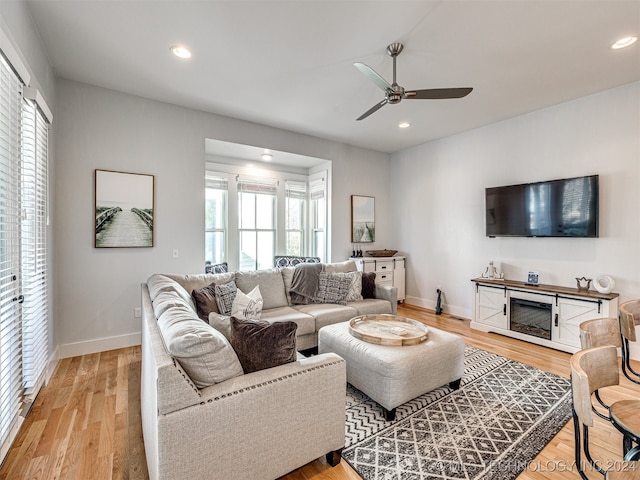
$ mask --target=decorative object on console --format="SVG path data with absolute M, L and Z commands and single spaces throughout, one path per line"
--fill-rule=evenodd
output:
M 351 195 L 351 216 L 352 220 L 351 239 L 352 243 L 371 243 L 375 242 L 375 197 Z
M 94 244 L 95 248 L 116 247 L 153 247 L 154 234 L 154 175 L 131 173 L 95 169 L 95 198 L 94 211 L 95 215 L 94 234 Z
M 368 256 L 375 257 L 391 257 L 395 255 L 398 251 L 396 250 L 382 249 L 384 250 L 367 250 L 366 252 Z
M 597 275 L 593 281 L 593 285 L 596 291 L 600 293 L 606 294 L 611 292 L 615 287 L 615 282 L 613 278 L 607 275 Z
M 539 276 L 538 272 L 534 271 L 529 271 L 528 274 L 527 280 L 526 284 L 532 286 L 537 286 L 539 281 Z
M 504 274 L 500 272 L 499 271 L 498 267 L 494 266 L 494 262 L 489 260 L 489 264 L 481 276 L 481 278 L 484 278 L 494 280 L 500 280 L 504 279 Z
M 577 287 L 578 290 L 589 290 L 592 279 L 587 279 L 587 278 L 583 276 L 584 277 L 576 277 Z

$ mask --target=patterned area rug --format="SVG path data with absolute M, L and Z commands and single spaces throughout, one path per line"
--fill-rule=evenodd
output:
M 473 347 L 465 347 L 465 372 L 461 388 L 456 391 L 443 387 L 423 395 L 397 408 L 395 421 L 385 422 L 380 407 L 363 393 L 349 385 L 347 389 L 346 440 L 343 458 L 366 480 L 481 479 L 513 479 L 517 477 L 571 417 L 571 397 L 569 380 Z

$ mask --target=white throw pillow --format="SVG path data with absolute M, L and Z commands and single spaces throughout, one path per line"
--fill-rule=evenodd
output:
M 259 286 L 255 286 L 248 294 L 244 294 L 241 290 L 238 289 L 231 310 L 231 316 L 239 319 L 250 320 L 258 320 L 260 319 L 263 306 L 263 299 L 261 295 Z

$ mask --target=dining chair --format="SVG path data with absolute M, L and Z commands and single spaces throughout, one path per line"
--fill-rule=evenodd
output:
M 636 334 L 635 327 L 640 324 L 640 298 L 622 303 L 619 307 L 619 317 L 622 347 L 622 366 L 623 374 L 631 381 L 640 385 L 640 374 L 633 369 L 630 364 L 630 359 L 629 342 L 636 342 Z
M 583 479 L 588 480 L 584 472 L 581 456 L 583 451 L 588 463 L 608 480 L 624 478 L 629 478 L 624 470 L 630 470 L 634 467 L 623 468 L 607 471 L 600 466 L 605 463 L 593 459 L 589 449 L 589 427 L 594 427 L 593 411 L 591 399 L 591 394 L 600 388 L 617 385 L 619 381 L 619 373 L 616 347 L 610 345 L 581 350 L 573 355 L 570 360 L 572 397 L 573 401 L 572 407 L 575 441 L 575 454 L 576 466 L 580 475 Z M 640 419 L 637 413 L 640 409 L 640 400 L 620 400 L 610 404 L 610 423 L 623 434 L 623 461 L 639 460 L 640 452 L 637 448 L 631 448 L 632 443 L 638 443 L 640 439 Z M 620 468 L 620 463 L 615 465 Z
M 619 323 L 617 318 L 607 317 L 609 318 L 600 318 L 584 321 L 579 325 L 581 348 L 585 349 L 603 346 L 612 345 L 619 348 L 622 346 Z M 594 395 L 599 404 L 607 410 L 606 414 L 599 412 L 594 405 L 592 408 L 594 413 L 605 420 L 610 421 L 609 412 L 609 405 L 603 401 L 598 390 L 595 390 Z

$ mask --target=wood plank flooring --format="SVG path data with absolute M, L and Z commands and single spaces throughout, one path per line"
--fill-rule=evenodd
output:
M 60 360 L 48 385 L 39 394 L 0 470 L 0 479 L 133 480 L 148 478 L 140 420 L 140 346 Z M 424 309 L 400 305 L 399 314 L 463 336 L 467 344 L 569 378 L 569 354 L 564 353 L 501 336 L 470 330 L 468 321 L 459 320 L 446 315 L 436 316 Z M 580 479 L 572 465 L 574 440 L 572 422 L 569 422 L 517 479 L 521 480 L 556 479 Z M 598 419 L 591 431 L 592 456 L 605 462 L 620 460 L 622 437 L 613 427 Z M 333 469 L 321 458 L 285 476 L 281 480 L 357 480 L 361 478 L 343 461 Z M 621 376 L 621 385 L 603 391 L 604 400 L 640 399 L 640 385 L 633 384 Z M 589 479 L 603 479 L 597 472 L 588 472 Z M 634 369 L 640 370 L 639 362 L 634 362 Z

